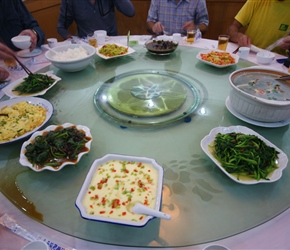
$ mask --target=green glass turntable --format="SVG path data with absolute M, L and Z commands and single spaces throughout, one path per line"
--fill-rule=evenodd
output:
M 188 116 L 198 107 L 201 101 L 201 95 L 196 83 L 197 80 L 178 73 L 159 70 L 143 70 L 139 71 L 133 71 L 123 74 L 117 76 L 108 80 L 97 89 L 94 96 L 94 103 L 97 109 L 102 116 L 107 119 L 125 127 L 130 126 L 149 127 L 153 126 L 170 124 Z

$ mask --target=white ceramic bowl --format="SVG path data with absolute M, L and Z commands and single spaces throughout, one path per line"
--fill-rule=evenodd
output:
M 275 58 L 275 54 L 271 52 L 267 51 L 261 51 L 256 54 L 256 59 L 259 64 L 270 64 Z
M 24 35 L 18 35 L 20 36 L 16 36 L 11 39 L 11 40 L 14 45 L 15 46 L 20 49 L 28 49 L 31 45 L 31 40 L 30 36 Z
M 144 203 L 148 196 L 148 206 L 159 211 L 161 206 L 161 202 L 163 179 L 163 168 L 153 159 L 142 157 L 130 156 L 124 155 L 108 154 L 100 158 L 95 160 L 90 169 L 83 184 L 76 200 L 76 205 L 79 210 L 82 217 L 86 219 L 104 222 L 120 224 L 139 227 L 144 225 L 150 220 L 154 218 L 153 216 L 137 214 L 133 214 L 129 208 L 134 206 L 135 202 Z M 84 201 L 88 201 L 88 211 L 85 206 Z M 113 208 L 113 203 L 119 206 Z M 132 216 L 136 217 L 132 221 Z M 109 161 L 111 165 L 107 165 Z M 150 184 L 148 180 L 152 180 Z M 112 202 L 117 200 L 119 202 Z
M 283 82 L 274 79 L 286 75 L 285 72 L 261 67 L 251 67 L 249 68 L 241 69 L 233 72 L 229 77 L 229 81 L 231 85 L 230 98 L 231 105 L 235 111 L 250 119 L 262 122 L 277 122 L 289 119 L 290 117 L 290 80 Z M 275 86 L 279 86 L 283 93 L 279 92 L 275 93 Z M 257 83 L 252 85 L 253 81 Z M 285 100 L 277 100 L 283 98 Z M 261 88 L 259 85 L 261 81 Z M 267 84 L 271 83 L 271 85 Z
M 88 127 L 81 125 L 76 125 L 69 123 L 64 123 L 66 124 L 58 125 L 51 125 L 44 129 L 45 130 L 38 131 L 33 134 L 32 135 L 29 140 L 25 141 L 22 145 L 20 152 L 20 157 L 19 161 L 22 166 L 25 166 L 30 168 L 34 171 L 36 172 L 40 172 L 44 170 L 54 171 L 55 172 L 61 170 L 64 166 L 69 165 L 77 164 L 80 160 L 83 155 L 88 153 L 90 150 L 90 148 L 92 140 L 92 136 Z M 76 127 L 77 130 L 81 130 L 85 132 L 86 137 L 91 138 L 85 143 L 86 150 L 83 151 L 79 153 L 77 159 L 74 161 L 64 161 L 61 165 L 57 167 L 49 166 L 45 166 L 41 168 L 38 168 L 31 163 L 25 155 L 26 151 L 26 146 L 34 142 L 34 141 L 37 136 L 41 136 L 46 133 L 50 131 L 53 131 L 60 127 L 65 128 Z
M 45 57 L 56 67 L 64 71 L 69 72 L 75 72 L 80 71 L 86 68 L 90 63 L 93 57 L 96 53 L 96 49 L 94 47 L 87 44 L 68 44 L 59 46 L 53 48 L 53 51 L 49 50 L 45 53 Z M 79 48 L 80 47 L 84 48 L 87 52 L 87 56 L 82 58 L 77 59 L 65 60 L 57 60 L 53 58 L 55 55 L 54 51 L 57 52 L 65 52 L 71 49 Z

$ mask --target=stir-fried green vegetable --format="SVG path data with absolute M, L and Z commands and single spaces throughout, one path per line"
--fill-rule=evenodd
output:
M 60 166 L 63 162 L 68 161 L 72 162 L 76 160 L 79 153 L 88 150 L 85 146 L 87 141 L 91 140 L 91 138 L 86 137 L 85 133 L 81 130 L 79 130 L 75 127 L 61 128 L 62 129 L 57 129 L 53 131 L 49 131 L 48 133 L 42 135 L 35 138 L 34 142 L 26 146 L 26 151 L 25 155 L 32 164 L 39 167 L 48 166 L 56 167 Z
M 230 173 L 235 173 L 238 175 L 238 179 L 241 175 L 253 178 L 257 180 L 264 179 L 268 179 L 267 177 L 271 172 L 277 168 L 277 161 L 279 152 L 278 152 L 273 148 L 269 146 L 263 141 L 255 135 L 249 135 L 241 133 L 232 132 L 225 134 L 218 133 L 215 138 L 213 147 L 214 151 L 214 155 L 218 160 L 226 171 Z
M 50 76 L 42 74 L 36 74 L 38 73 L 34 74 L 28 75 L 28 77 L 24 78 L 24 81 L 16 87 L 13 91 L 18 91 L 20 95 L 21 94 L 27 94 L 36 93 L 41 91 L 47 88 L 56 81 Z

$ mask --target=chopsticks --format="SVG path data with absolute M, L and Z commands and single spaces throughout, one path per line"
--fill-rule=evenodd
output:
M 13 54 L 14 59 L 18 62 L 28 75 L 33 75 L 33 74 L 20 60 L 14 55 Z

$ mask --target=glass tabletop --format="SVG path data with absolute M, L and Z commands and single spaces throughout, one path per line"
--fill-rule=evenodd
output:
M 289 166 L 283 172 L 282 178 L 276 182 L 256 185 L 241 185 L 228 178 L 206 155 L 200 147 L 200 141 L 215 127 L 224 126 L 243 125 L 255 130 L 290 156 L 290 131 L 288 125 L 274 128 L 257 126 L 242 121 L 229 112 L 226 106 L 226 101 L 230 92 L 229 75 L 235 70 L 253 65 L 252 63 L 242 60 L 236 65 L 224 68 L 217 68 L 204 64 L 196 59 L 199 48 L 179 46 L 174 53 L 164 56 L 149 54 L 143 46 L 137 44 L 134 48 L 136 52 L 127 56 L 106 60 L 96 56 L 92 65 L 83 71 L 75 73 L 66 73 L 50 66 L 62 80 L 43 96 L 54 105 L 54 114 L 47 125 L 69 123 L 85 125 L 90 128 L 93 140 L 89 154 L 84 156 L 77 165 L 67 166 L 58 172 L 35 172 L 19 164 L 19 152 L 23 140 L 1 146 L 0 166 L 0 190 L 12 203 L 30 217 L 60 232 L 89 241 L 123 246 L 164 247 L 186 246 L 214 241 L 240 233 L 263 223 L 290 207 L 290 197 L 288 193 L 290 186 L 288 179 L 290 172 Z M 173 216 L 171 220 L 153 219 L 146 226 L 138 228 L 86 220 L 82 218 L 74 203 L 93 161 L 109 153 L 148 157 L 156 160 L 164 169 L 164 178 L 161 210 Z M 201 99 L 192 113 L 164 126 L 126 126 L 121 122 L 106 118 L 95 106 L 95 93 L 109 80 L 129 72 L 142 70 L 149 71 L 160 70 L 180 77 L 190 83 L 198 92 Z M 40 71 L 46 72 L 48 68 Z

